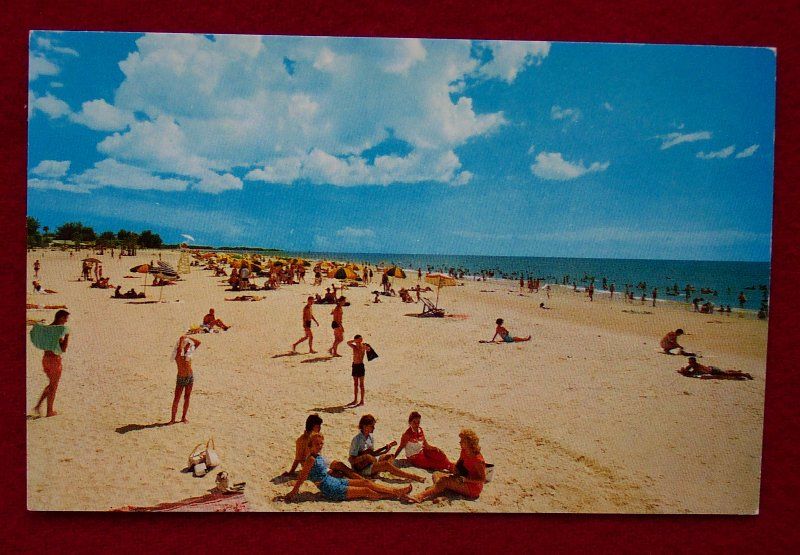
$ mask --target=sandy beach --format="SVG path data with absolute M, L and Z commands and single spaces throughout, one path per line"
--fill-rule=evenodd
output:
M 266 297 L 261 302 L 226 302 L 223 280 L 195 267 L 175 286 L 147 289 L 148 299 L 164 298 L 161 304 L 131 304 L 79 280 L 81 254 L 40 250 L 28 253 L 29 275 L 35 258 L 42 262 L 42 285 L 60 292 L 52 295 L 28 294 L 28 303 L 68 305 L 71 336 L 53 418 L 27 419 L 28 508 L 32 510 L 107 510 L 128 505 L 145 506 L 201 495 L 214 486 L 214 474 L 199 479 L 181 471 L 193 446 L 213 436 L 225 470 L 237 481 L 244 481 L 251 509 L 265 511 L 376 511 L 691 513 L 756 513 L 758 509 L 768 323 L 753 316 L 693 313 L 681 303 L 631 304 L 599 294 L 592 301 L 568 288 L 553 287 L 552 295 L 521 293 L 512 281 L 464 282 L 463 286 L 442 288 L 439 304 L 454 318 L 416 318 L 422 304 L 403 304 L 397 296 L 373 305 L 370 286 L 346 290 L 351 305 L 344 309 L 345 339 L 361 333 L 381 356 L 366 366 L 366 407 L 342 409 L 352 396 L 350 348 L 341 345 L 342 359 L 325 354 L 332 341 L 330 305 L 315 305 L 315 355 L 286 353 L 302 333 L 300 314 L 307 295 L 323 291 L 309 283 L 254 293 Z M 472 428 L 480 437 L 484 458 L 495 466 L 494 478 L 476 501 L 447 497 L 418 505 L 387 501 L 327 502 L 309 481 L 295 503 L 279 500 L 293 484 L 280 476 L 292 463 L 295 439 L 312 411 L 322 415 L 326 458 L 344 460 L 360 416 L 368 412 L 377 417 L 376 444 L 400 439 L 410 411 L 419 410 L 428 440 L 456 460 L 460 428 Z M 210 307 L 232 328 L 224 333 L 195 335 L 202 343 L 194 358 L 195 383 L 188 424 L 160 425 L 168 421 L 176 370 L 171 354 L 178 336 L 199 322 Z M 676 373 L 686 358 L 658 353 L 661 336 L 679 327 L 688 332 L 681 344 L 703 355 L 702 363 L 752 373 L 754 381 L 691 380 Z M 113 284 L 141 290 L 142 274 L 126 280 L 129 267 L 159 258 L 157 253 L 141 251 L 134 257 L 98 256 Z M 32 408 L 47 381 L 41 367 L 41 353 L 27 340 L 27 409 Z M 512 335 L 534 335 L 530 343 L 480 344 L 493 336 L 495 318 L 503 318 Z M 27 310 L 27 318 L 52 320 L 54 310 Z M 177 266 L 178 251 L 162 251 L 163 260 Z M 395 281 L 395 287 L 417 285 L 417 276 Z M 409 469 L 429 479 L 428 471 Z M 414 494 L 426 486 L 414 483 Z M 538 309 L 540 301 L 553 309 Z

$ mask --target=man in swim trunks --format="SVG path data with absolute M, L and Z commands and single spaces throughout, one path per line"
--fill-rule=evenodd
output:
M 328 351 L 333 357 L 340 357 L 337 350 L 338 346 L 343 340 L 344 329 L 342 324 L 343 312 L 343 308 L 346 298 L 343 296 L 336 301 L 336 306 L 331 313 L 332 317 L 332 322 L 331 326 L 333 330 L 334 337 L 334 341 L 331 347 Z
M 346 342 L 352 348 L 353 352 L 352 373 L 354 388 L 354 400 L 347 406 L 363 406 L 365 393 L 365 373 L 364 356 L 368 349 L 370 349 L 369 345 L 364 343 L 361 335 L 355 335 L 353 340 Z M 358 403 L 358 394 L 359 388 L 361 393 L 361 401 Z
M 185 423 L 189 421 L 186 418 L 188 410 L 194 382 L 192 364 L 191 360 L 193 352 L 200 346 L 201 342 L 193 337 L 182 335 L 179 339 L 175 352 L 175 359 L 177 366 L 177 375 L 171 414 L 170 424 L 176 423 L 176 416 L 181 394 L 182 392 L 184 396 L 184 402 L 181 422 Z
M 313 349 L 313 334 L 311 328 L 311 323 L 312 321 L 319 326 L 318 322 L 315 318 L 312 311 L 312 307 L 314 303 L 314 297 L 309 296 L 302 312 L 302 317 L 304 332 L 304 336 L 297 341 L 292 346 L 292 352 L 296 352 L 296 347 L 301 343 L 308 340 L 309 344 L 309 353 L 317 353 Z
M 689 357 L 687 366 L 678 370 L 678 373 L 688 377 L 697 377 L 707 379 L 721 379 L 744 380 L 752 380 L 753 378 L 750 374 L 735 370 L 723 370 L 714 366 L 706 366 L 698 363 L 695 357 Z
M 58 310 L 51 325 L 54 326 L 64 326 L 62 337 L 58 339 L 58 353 L 45 349 L 42 361 L 43 371 L 47 376 L 49 381 L 38 401 L 34 409 L 38 413 L 43 402 L 46 400 L 47 404 L 47 408 L 46 417 L 54 416 L 58 414 L 54 409 L 54 401 L 62 371 L 62 365 L 61 354 L 67 351 L 69 339 L 69 331 L 66 326 L 70 313 L 65 310 Z
M 679 354 L 683 354 L 684 350 L 682 346 L 676 341 L 678 337 L 684 334 L 684 330 L 678 329 L 673 332 L 669 332 L 664 336 L 660 342 L 660 346 L 665 354 L 674 354 L 670 352 L 674 349 L 680 349 Z

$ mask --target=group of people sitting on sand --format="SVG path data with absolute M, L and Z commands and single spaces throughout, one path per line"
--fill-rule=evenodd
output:
M 324 446 L 324 437 L 321 433 L 322 418 L 314 413 L 306 419 L 305 432 L 296 440 L 294 461 L 289 471 L 284 472 L 284 476 L 294 476 L 298 467 L 302 467 L 291 490 L 284 498 L 288 501 L 295 497 L 306 480 L 313 482 L 325 498 L 335 501 L 358 499 L 396 499 L 416 504 L 450 491 L 471 499 L 478 499 L 486 479 L 486 464 L 482 455 L 477 434 L 466 428 L 459 433 L 461 451 L 459 459 L 454 464 L 442 450 L 429 444 L 420 425 L 421 415 L 414 410 L 408 417 L 409 428 L 403 433 L 399 445 L 395 440 L 376 450 L 373 435 L 377 419 L 369 413 L 361 417 L 358 425 L 359 433 L 352 439 L 348 453 L 348 465 L 336 460 L 330 462 L 320 454 Z M 412 486 L 390 487 L 373 481 L 380 473 L 387 473 L 407 481 L 425 482 L 425 477 L 401 470 L 395 464 L 397 457 L 405 449 L 408 466 L 434 471 L 432 485 L 414 497 L 410 495 Z M 397 445 L 393 455 L 388 452 Z
M 121 286 L 117 285 L 115 289 L 114 294 L 111 298 L 124 299 L 133 299 L 144 298 L 146 297 L 144 292 L 136 292 L 134 288 L 132 288 L 128 291 L 124 293 L 121 292 Z
M 687 377 L 694 377 L 704 379 L 750 380 L 754 379 L 751 374 L 742 372 L 737 370 L 723 370 L 715 366 L 700 364 L 697 360 L 698 354 L 686 351 L 678 342 L 678 338 L 686 333 L 681 328 L 669 332 L 660 340 L 660 347 L 665 354 L 676 354 L 688 357 L 688 365 L 680 368 L 677 372 Z M 677 353 L 671 353 L 677 348 Z
M 114 286 L 110 284 L 110 278 L 108 277 L 98 279 L 90 285 L 90 288 L 93 288 L 108 289 Z

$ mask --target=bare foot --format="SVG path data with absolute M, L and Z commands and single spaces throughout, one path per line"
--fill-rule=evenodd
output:
M 403 495 L 407 495 L 411 492 L 412 488 L 413 487 L 409 484 L 401 489 L 402 496 Z
M 353 406 L 364 406 L 365 402 L 364 404 L 364 401 L 361 401 L 361 402 Z
M 314 350 L 309 350 L 309 353 L 311 354 L 315 354 L 318 352 Z
M 332 356 L 335 357 L 340 357 L 343 356 L 337 353 L 332 353 Z
M 399 500 L 404 501 L 408 503 L 415 504 L 419 501 L 415 498 L 406 494 L 401 494 L 398 498 Z
M 50 417 L 58 415 L 58 412 L 54 411 L 50 412 L 49 411 L 46 415 L 46 417 Z
M 181 420 L 181 423 L 187 423 L 189 422 L 187 418 L 185 417 L 184 416 Z
M 171 425 L 176 423 L 176 421 L 177 420 L 173 419 L 169 421 L 168 424 Z

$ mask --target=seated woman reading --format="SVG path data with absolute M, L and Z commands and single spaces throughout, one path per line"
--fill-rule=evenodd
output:
M 465 428 L 459 435 L 460 439 L 461 455 L 454 467 L 454 471 L 448 475 L 434 474 L 434 485 L 412 498 L 416 502 L 421 502 L 440 495 L 446 491 L 452 491 L 460 494 L 470 499 L 477 499 L 482 491 L 486 476 L 486 464 L 480 451 L 479 438 L 475 432 Z
M 309 453 L 303 464 L 300 474 L 291 491 L 285 496 L 285 500 L 289 501 L 298 493 L 301 486 L 306 480 L 312 481 L 319 489 L 325 498 L 335 501 L 358 499 L 371 499 L 375 500 L 386 499 L 410 500 L 409 495 L 412 485 L 396 488 L 381 485 L 363 478 L 338 478 L 330 475 L 330 466 L 321 453 L 324 443 L 324 435 L 317 433 L 312 433 L 309 440 Z

